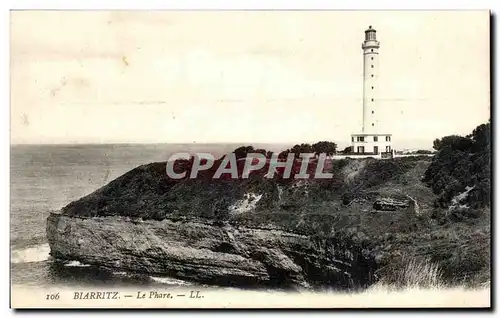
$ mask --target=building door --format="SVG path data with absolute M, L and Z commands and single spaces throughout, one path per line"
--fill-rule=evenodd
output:
M 378 146 L 374 146 L 374 154 L 378 154 Z
M 364 146 L 358 146 L 357 149 L 358 151 L 356 152 L 360 153 L 364 153 Z
M 390 146 L 386 146 L 386 152 L 391 152 L 391 147 Z

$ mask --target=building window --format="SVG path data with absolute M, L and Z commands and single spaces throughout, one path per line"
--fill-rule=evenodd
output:
M 377 142 L 378 140 L 378 136 L 374 136 L 374 141 Z
M 371 52 L 373 52 L 373 49 L 371 49 Z
M 356 141 L 355 140 L 353 136 L 352 138 L 352 142 Z
M 372 91 L 374 88 L 372 85 L 371 87 Z
M 371 68 L 374 68 L 373 64 L 372 66 L 371 64 Z
M 373 73 L 372 75 L 371 73 L 371 77 L 374 77 Z
M 364 142 L 364 137 L 358 136 L 357 139 L 358 142 Z
M 372 97 L 371 101 L 373 102 L 374 100 Z
M 391 141 L 391 137 L 390 136 L 386 136 L 386 140 L 387 142 Z
M 375 58 L 371 57 L 371 61 L 372 60 Z
M 359 146 L 357 147 L 358 151 L 356 152 L 360 153 L 364 153 L 364 146 Z
M 372 109 L 372 114 L 374 114 L 374 111 Z
M 372 126 L 374 126 L 374 123 L 372 123 Z
M 390 146 L 386 146 L 386 152 L 391 152 L 391 147 Z

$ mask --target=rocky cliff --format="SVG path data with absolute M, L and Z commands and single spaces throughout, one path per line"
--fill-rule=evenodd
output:
M 363 287 L 390 276 L 395 269 L 400 268 L 407 257 L 429 259 L 443 267 L 445 280 L 453 281 L 482 275 L 489 263 L 489 223 L 475 220 L 467 224 L 439 225 L 432 221 L 434 193 L 420 181 L 431 160 L 427 157 L 389 160 L 338 160 L 327 166 L 335 178 L 326 180 L 289 180 L 265 179 L 259 174 L 244 180 L 169 180 L 165 173 L 165 163 L 152 163 L 134 169 L 87 196 L 71 203 L 56 214 L 51 214 L 47 221 L 47 234 L 53 258 L 64 260 L 73 260 L 105 267 L 177 278 L 212 284 L 238 286 L 250 285 L 295 286 L 326 286 L 341 288 Z M 399 202 L 385 211 L 375 202 Z M 476 241 L 470 245 L 471 236 Z
M 230 225 L 218 226 L 206 222 L 155 220 L 138 221 L 119 217 L 89 218 L 71 217 L 53 214 L 48 219 L 48 230 L 52 254 L 55 258 L 76 260 L 89 264 L 140 272 L 155 275 L 166 275 L 182 279 L 218 285 L 294 285 L 306 287 L 312 282 L 327 282 L 331 285 L 345 288 L 354 285 L 364 284 L 369 278 L 372 268 L 368 258 L 362 256 L 359 250 L 352 246 L 344 246 L 346 242 L 329 242 L 312 239 L 308 236 L 279 230 L 236 227 Z

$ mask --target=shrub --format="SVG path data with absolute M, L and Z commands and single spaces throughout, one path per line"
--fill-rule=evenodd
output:
M 419 150 L 415 151 L 415 154 L 432 154 L 432 151 L 428 150 Z
M 432 188 L 433 192 L 439 196 L 435 205 L 443 208 L 448 206 L 455 196 L 465 192 L 468 187 L 473 187 L 472 191 L 468 192 L 464 202 L 463 203 L 474 209 L 484 207 L 490 205 L 490 160 L 491 154 L 490 143 L 490 130 L 489 123 L 478 126 L 468 137 L 455 136 L 457 135 L 443 137 L 434 141 L 434 148 L 440 151 L 434 157 L 426 172 L 425 170 L 423 181 Z
M 380 283 L 392 286 L 398 289 L 411 288 L 437 288 L 442 287 L 443 284 L 442 273 L 439 267 L 436 263 L 432 263 L 429 259 L 419 260 L 415 258 L 404 257 L 398 265 L 392 267 L 390 271 L 386 273 L 384 277 L 381 279 Z

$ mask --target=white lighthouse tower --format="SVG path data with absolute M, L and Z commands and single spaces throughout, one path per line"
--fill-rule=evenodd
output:
M 386 132 L 383 121 L 381 118 L 382 114 L 381 109 L 382 105 L 378 99 L 379 81 L 379 54 L 380 42 L 377 41 L 375 29 L 370 26 L 365 32 L 365 38 L 362 44 L 363 56 L 363 117 L 361 133 L 351 134 L 352 151 L 361 154 L 371 154 L 378 155 L 384 153 L 392 153 L 391 141 L 392 135 Z

